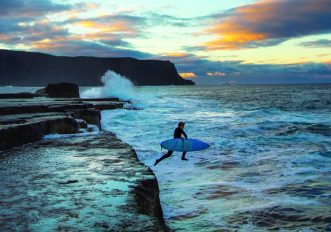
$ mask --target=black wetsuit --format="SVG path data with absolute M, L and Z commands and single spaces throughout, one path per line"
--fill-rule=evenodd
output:
M 186 139 L 188 138 L 186 134 L 182 128 L 178 127 L 174 130 L 174 136 L 175 140 L 177 138 L 182 138 L 182 136 L 183 134 Z M 154 165 L 154 166 L 162 160 L 167 158 L 171 156 L 173 153 L 174 152 L 170 150 L 159 159 L 157 159 Z M 187 152 L 183 152 L 182 155 L 182 160 L 188 160 L 185 157 L 186 153 Z
M 181 138 L 182 133 L 187 140 L 187 136 L 183 129 L 182 129 L 179 127 L 177 127 L 174 132 L 174 138 Z

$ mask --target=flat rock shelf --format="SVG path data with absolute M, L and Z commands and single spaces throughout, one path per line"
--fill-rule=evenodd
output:
M 167 231 L 163 218 L 159 197 L 159 190 L 157 180 L 150 168 L 140 162 L 131 146 L 118 139 L 114 134 L 101 132 L 97 135 L 85 136 L 75 136 L 59 139 L 45 139 L 35 143 L 21 146 L 0 153 L 0 231 Z
M 122 108 L 126 102 L 121 101 L 115 98 L 93 99 L 67 98 L 50 98 L 44 97 L 22 98 L 22 94 L 16 94 L 17 98 L 12 97 L 6 99 L 9 94 L 2 94 L 3 98 L 0 97 L 0 151 L 10 149 L 16 146 L 38 141 L 44 136 L 48 134 L 67 134 L 78 133 L 82 126 L 88 124 L 97 126 L 101 131 L 101 110 L 108 110 Z

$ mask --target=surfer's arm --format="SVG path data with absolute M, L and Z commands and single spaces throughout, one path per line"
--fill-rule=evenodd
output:
M 188 138 L 185 132 L 182 130 L 182 133 L 186 139 Z

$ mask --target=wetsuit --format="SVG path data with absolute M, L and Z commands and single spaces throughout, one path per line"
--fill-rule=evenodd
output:
M 187 140 L 187 136 L 183 129 L 182 129 L 179 127 L 177 127 L 174 132 L 174 138 L 181 138 L 182 135 L 182 133 Z
M 182 136 L 183 134 L 186 139 L 188 138 L 186 134 L 182 128 L 178 127 L 174 130 L 174 136 L 175 140 L 177 138 L 182 138 Z M 161 157 L 162 158 L 156 160 L 154 166 L 162 160 L 167 158 L 171 156 L 173 153 L 174 152 L 170 150 L 165 154 Z M 183 152 L 182 155 L 182 160 L 188 160 L 185 157 L 186 153 L 187 152 Z

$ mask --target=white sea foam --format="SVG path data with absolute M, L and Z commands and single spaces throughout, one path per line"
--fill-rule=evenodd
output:
M 236 98 L 248 90 L 252 91 L 251 87 L 242 87 L 239 94 L 233 95 L 219 87 L 134 87 L 135 95 L 144 105 L 143 110 L 115 110 L 102 112 L 102 129 L 115 132 L 118 137 L 133 146 L 137 152 L 139 159 L 152 168 L 158 179 L 161 192 L 160 196 L 165 217 L 171 228 L 188 231 L 205 225 L 205 228 L 216 228 L 228 226 L 226 218 L 239 212 L 257 211 L 275 207 L 285 207 L 289 205 L 300 205 L 307 207 L 321 203 L 311 197 L 318 193 L 307 189 L 307 197 L 300 195 L 301 188 L 305 188 L 305 182 L 326 185 L 325 177 L 328 173 L 330 161 L 328 156 L 330 148 L 324 133 L 314 130 L 299 130 L 300 126 L 306 128 L 311 124 L 325 124 L 323 131 L 328 131 L 330 126 L 329 111 L 316 113 L 296 110 L 281 111 L 274 106 L 276 101 L 271 99 L 269 94 L 260 101 L 256 101 L 256 106 Z M 188 153 L 189 162 L 180 161 L 181 153 L 177 152 L 157 166 L 153 166 L 155 159 L 160 157 L 165 151 L 160 151 L 159 142 L 171 138 L 175 125 L 182 120 L 186 122 L 185 130 L 190 138 L 198 138 L 211 144 L 211 148 L 200 152 Z M 299 131 L 278 136 L 279 131 L 288 128 L 290 124 Z M 237 225 L 243 231 L 250 230 L 259 231 L 255 224 Z M 293 109 L 293 105 L 286 105 L 287 100 L 285 99 L 281 107 Z M 299 93 L 288 89 L 288 93 L 294 98 Z M 220 192 L 224 191 L 235 194 L 224 197 Z M 201 215 L 202 216 L 185 219 L 185 215 Z M 319 94 L 326 99 L 328 96 Z M 294 194 L 288 194 L 287 189 Z
M 112 71 L 108 70 L 101 78 L 101 82 L 103 83 L 103 87 L 94 87 L 81 92 L 81 97 L 86 98 L 93 98 L 116 97 L 122 100 L 130 100 L 133 104 L 123 106 L 125 108 L 131 108 L 132 106 L 135 108 L 148 108 L 155 103 L 155 98 L 158 97 L 153 94 L 149 93 L 149 91 L 138 91 L 142 89 L 140 89 L 133 84 L 127 77 L 120 75 Z
M 89 136 L 97 135 L 101 132 L 97 131 L 93 131 L 95 132 L 86 132 L 74 134 L 50 134 L 46 135 L 42 138 L 43 140 L 56 139 L 76 137 Z
M 128 79 L 124 76 L 120 75 L 115 72 L 108 70 L 101 78 L 101 82 L 103 83 L 103 87 L 95 87 L 87 90 L 81 93 L 81 97 L 86 98 L 90 98 L 111 97 L 117 97 L 122 100 L 130 100 L 135 99 L 133 87 L 134 87 L 134 84 Z
M 78 131 L 81 133 L 71 134 L 49 134 L 44 136 L 43 138 L 44 140 L 53 139 L 69 138 L 74 137 L 88 136 L 97 135 L 100 133 L 98 126 L 90 124 L 89 124 L 87 129 L 83 128 L 82 128 Z

